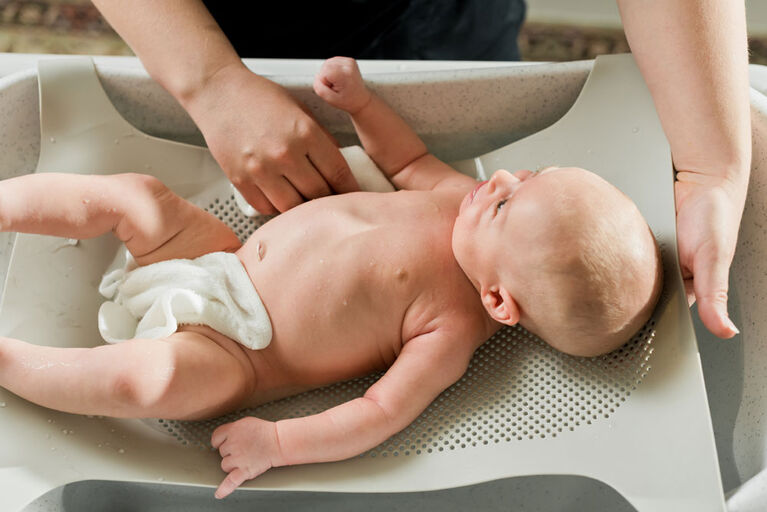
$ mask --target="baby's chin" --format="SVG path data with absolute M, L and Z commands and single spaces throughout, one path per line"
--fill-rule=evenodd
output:
M 463 212 L 465 209 L 471 201 L 472 192 L 470 190 L 463 198 L 459 206 L 458 215 L 459 218 Z

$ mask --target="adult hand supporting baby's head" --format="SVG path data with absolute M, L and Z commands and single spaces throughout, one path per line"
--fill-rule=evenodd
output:
M 727 309 L 729 269 L 734 255 L 743 208 L 746 186 L 725 179 L 688 172 L 679 172 L 675 186 L 677 213 L 677 237 L 680 262 L 689 304 L 697 300 L 700 319 L 711 332 L 721 338 L 731 338 L 740 332 L 729 318 Z
M 232 182 L 251 205 L 264 214 L 288 210 L 304 201 L 334 193 L 352 192 L 359 188 L 334 140 L 295 98 L 279 85 L 253 73 L 239 62 L 223 67 L 205 83 L 205 87 L 184 101 L 184 106 L 200 128 L 214 157 Z

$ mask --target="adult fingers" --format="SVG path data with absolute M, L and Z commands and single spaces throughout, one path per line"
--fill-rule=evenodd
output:
M 352 174 L 346 161 L 341 154 L 339 150 L 331 140 L 325 136 L 316 138 L 310 146 L 308 155 L 309 159 L 316 169 L 321 173 L 325 180 L 336 193 L 341 193 L 352 192 L 360 190 L 357 182 Z
M 261 185 L 262 190 L 271 203 L 281 212 L 286 211 L 304 202 L 303 198 L 290 181 L 284 175 L 272 175 L 265 178 Z
M 685 278 L 683 282 L 686 296 L 688 305 L 688 307 L 692 307 L 696 300 L 694 288 L 694 280 L 691 278 Z
M 232 183 L 242 195 L 245 200 L 260 214 L 267 215 L 278 213 L 278 209 L 275 206 L 267 197 L 254 180 L 248 178 L 244 179 L 232 178 Z
M 248 479 L 243 469 L 237 468 L 230 472 L 224 480 L 220 484 L 215 492 L 215 497 L 219 499 L 225 498 L 235 490 Z
M 286 177 L 296 190 L 306 199 L 313 199 L 325 196 L 331 194 L 331 190 L 328 184 L 323 177 L 314 166 L 307 156 L 299 166 L 291 173 L 286 175 Z
M 731 259 L 712 251 L 706 252 L 700 251 L 696 257 L 693 282 L 695 294 L 698 305 L 698 311 L 701 321 L 712 333 L 721 338 L 730 338 L 739 333 L 737 328 L 730 319 L 727 311 L 729 267 Z

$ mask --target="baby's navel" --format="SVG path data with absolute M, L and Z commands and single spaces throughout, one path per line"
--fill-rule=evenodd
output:
M 265 255 L 265 244 L 260 241 L 258 241 L 256 249 L 256 253 L 258 261 L 262 261 Z

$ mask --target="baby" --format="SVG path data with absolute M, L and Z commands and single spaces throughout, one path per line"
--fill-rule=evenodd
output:
M 400 191 L 386 194 L 360 192 L 321 198 L 303 204 L 265 223 L 243 246 L 223 223 L 169 191 L 154 178 L 135 174 L 104 176 L 33 174 L 0 182 L 0 229 L 86 239 L 111 231 L 124 243 L 140 267 L 121 278 L 118 293 L 130 298 L 130 276 L 178 258 L 189 271 L 189 286 L 206 279 L 229 295 L 217 302 L 238 309 L 244 323 L 212 327 L 190 317 L 173 333 L 158 339 L 139 337 L 122 343 L 86 348 L 53 348 L 0 337 L 0 385 L 35 403 L 67 412 L 120 417 L 207 418 L 384 369 L 386 373 L 360 397 L 316 415 L 273 422 L 247 417 L 220 427 L 213 433 L 212 444 L 219 450 L 226 477 L 215 493 L 220 498 L 272 467 L 349 458 L 375 446 L 411 423 L 439 394 L 463 375 L 475 350 L 503 325 L 521 324 L 558 349 L 574 355 L 591 356 L 609 352 L 628 340 L 648 319 L 659 296 L 661 272 L 655 239 L 633 202 L 606 181 L 583 169 L 551 167 L 537 172 L 500 170 L 480 184 L 436 159 L 403 120 L 366 87 L 353 60 L 335 57 L 324 64 L 313 87 L 326 102 L 349 113 L 366 151 Z M 45 370 L 28 372 L 29 361 L 44 363 Z M 262 327 L 255 336 L 246 326 L 253 318 Z M 173 301 L 173 307 L 191 309 L 186 299 Z M 147 297 L 142 289 L 132 296 Z

